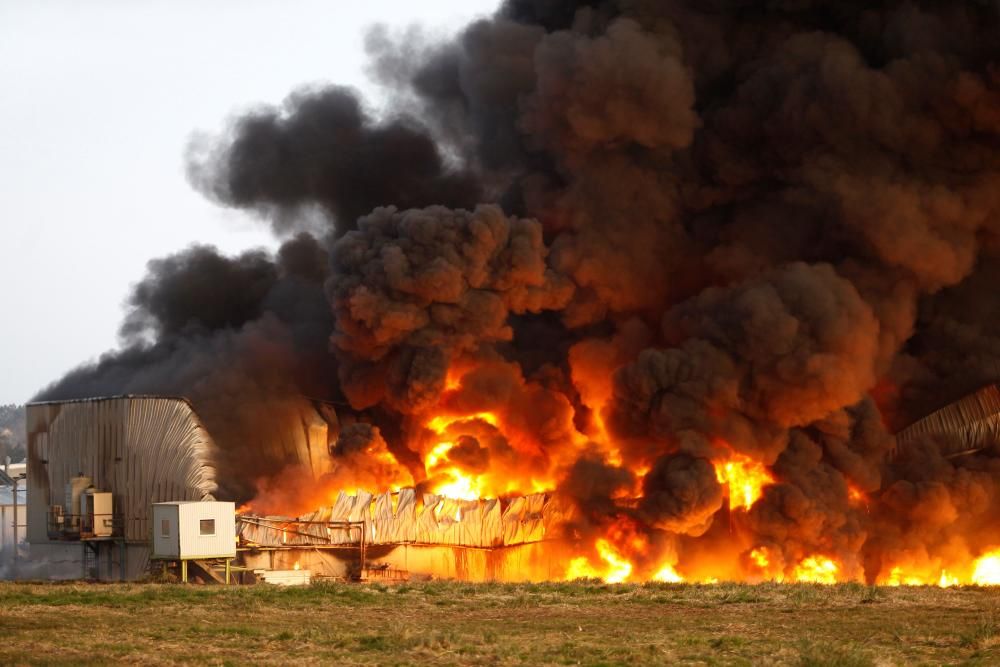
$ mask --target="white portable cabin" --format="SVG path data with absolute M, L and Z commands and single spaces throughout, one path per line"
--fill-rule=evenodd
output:
M 156 559 L 177 560 L 220 558 L 234 558 L 236 554 L 235 503 L 215 501 L 177 501 L 152 504 L 153 529 L 151 558 Z

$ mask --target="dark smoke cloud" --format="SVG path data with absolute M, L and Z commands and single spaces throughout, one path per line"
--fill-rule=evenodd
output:
M 512 339 L 508 315 L 562 308 L 572 295 L 572 284 L 547 266 L 541 226 L 537 222 L 506 217 L 498 207 L 484 205 L 471 212 L 436 207 L 401 212 L 382 208 L 359 221 L 359 229 L 343 236 L 333 248 L 334 275 L 330 283 L 330 296 L 337 322 L 332 341 L 343 362 L 342 386 L 357 409 L 384 400 L 403 412 L 419 412 L 437 400 L 444 387 L 449 362 L 484 345 Z M 382 382 L 353 383 L 356 376 L 385 378 Z
M 82 366 L 38 394 L 35 400 L 55 400 L 123 394 L 160 394 L 188 396 L 220 446 L 221 494 L 248 499 L 254 494 L 254 482 L 291 463 L 301 463 L 308 426 L 315 421 L 328 422 L 308 397 L 344 401 L 336 382 L 336 366 L 326 347 L 333 320 L 321 285 L 326 272 L 326 250 L 312 237 L 301 234 L 283 245 L 275 259 L 257 250 L 229 259 L 202 245 L 149 264 L 149 274 L 135 287 L 121 334 L 124 349 L 103 355 L 97 362 Z
M 873 361 L 877 344 L 877 322 L 854 288 L 828 266 L 795 264 L 741 285 L 710 289 L 668 311 L 664 318 L 665 339 L 677 341 L 678 347 L 663 350 L 649 349 L 618 372 L 609 416 L 611 424 L 621 436 L 660 439 L 681 438 L 681 446 L 705 455 L 715 437 L 723 439 L 729 446 L 771 463 L 786 444 L 788 428 L 807 425 L 860 400 L 874 381 Z
M 330 463 L 365 468 L 361 451 L 377 459 L 386 447 L 421 478 L 418 456 L 429 445 L 423 419 L 432 408 L 451 414 L 496 413 L 504 430 L 474 419 L 448 431 L 459 443 L 451 463 L 473 470 L 552 474 L 596 530 L 625 517 L 652 540 L 697 555 L 701 544 L 768 547 L 784 564 L 825 553 L 874 580 L 894 560 L 925 563 L 986 548 L 973 523 L 996 521 L 996 452 L 948 461 L 933 441 L 920 443 L 891 465 L 889 433 L 1000 374 L 1000 333 L 994 315 L 1000 212 L 1000 85 L 996 3 L 624 0 L 507 0 L 497 13 L 441 43 L 418 31 L 370 34 L 371 71 L 393 101 L 389 112 L 376 119 L 352 91 L 337 87 L 299 91 L 280 107 L 252 111 L 192 154 L 191 180 L 216 202 L 266 213 L 281 232 L 318 207 L 328 222 L 322 243 L 307 235 L 288 240 L 275 258 L 256 252 L 229 259 L 203 248 L 155 262 L 130 301 L 122 350 L 70 375 L 43 394 L 49 398 L 140 390 L 190 394 L 223 443 L 245 487 L 266 464 L 302 463 L 282 445 L 261 444 L 260 470 L 241 459 L 250 443 L 284 437 L 256 429 L 260 412 L 282 404 L 286 423 L 300 423 L 309 396 L 337 402 L 343 430 Z M 728 531 L 714 519 L 727 511 L 713 463 L 741 453 L 767 464 L 775 481 L 745 516 L 731 511 Z
M 438 147 L 415 119 L 402 117 L 379 122 L 367 114 L 355 92 L 348 88 L 334 87 L 321 90 L 304 90 L 291 95 L 280 109 L 265 108 L 237 120 L 216 147 L 191 149 L 204 153 L 192 162 L 189 171 L 194 186 L 221 203 L 237 207 L 293 209 L 307 203 L 319 204 L 331 215 L 339 229 L 351 228 L 357 218 L 378 206 L 418 207 L 433 204 L 472 207 L 479 199 L 479 187 L 474 176 L 448 164 Z
M 714 514 L 722 507 L 723 491 L 716 478 L 715 469 L 708 460 L 679 453 L 663 456 L 643 479 L 643 496 L 640 508 L 652 525 L 673 532 L 697 536 L 703 534 L 711 524 Z
M 221 256 L 212 247 L 196 246 L 187 252 L 149 263 L 149 273 L 135 288 L 129 300 L 130 311 L 121 331 L 124 338 L 148 334 L 154 338 L 177 336 L 187 330 L 209 331 L 238 327 L 260 316 L 263 299 L 277 281 L 277 270 L 270 258 L 262 251 L 249 252 L 232 259 Z

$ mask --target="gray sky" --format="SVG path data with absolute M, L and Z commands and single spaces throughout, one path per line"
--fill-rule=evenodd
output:
M 177 0 L 0 0 L 0 337 L 0 403 L 21 402 L 66 371 L 116 345 L 116 333 L 130 285 L 142 277 L 147 261 L 198 242 L 213 244 L 228 252 L 274 243 L 265 226 L 243 213 L 216 207 L 192 190 L 184 178 L 183 154 L 192 131 L 217 131 L 232 113 L 261 102 L 278 103 L 294 88 L 307 83 L 345 83 L 365 89 L 363 37 L 367 27 L 380 21 L 401 29 L 415 22 L 448 32 L 497 7 L 499 0 L 346 1 L 342 0 L 235 0 L 204 2 Z

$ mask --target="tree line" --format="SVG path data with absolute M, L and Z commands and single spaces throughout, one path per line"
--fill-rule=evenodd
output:
M 26 413 L 24 405 L 8 404 L 0 406 L 0 466 L 9 455 L 12 462 L 19 462 L 24 460 L 26 456 Z

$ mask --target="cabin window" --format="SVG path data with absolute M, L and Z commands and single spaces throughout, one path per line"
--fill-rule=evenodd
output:
M 170 523 L 169 519 L 161 519 L 161 537 L 170 537 Z
M 200 522 L 200 534 L 204 536 L 207 535 L 215 535 L 215 519 L 201 519 Z

